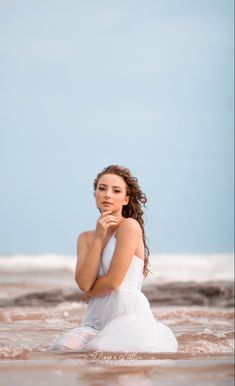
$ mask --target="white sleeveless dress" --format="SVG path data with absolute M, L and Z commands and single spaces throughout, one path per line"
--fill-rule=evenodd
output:
M 71 329 L 56 339 L 52 347 L 53 351 L 61 350 L 64 351 L 72 350 L 86 352 L 84 351 L 133 352 L 151 352 L 155 353 L 164 352 L 177 352 L 178 346 L 176 338 L 171 329 L 159 321 L 155 319 L 152 313 L 149 302 L 145 296 L 141 291 L 143 276 L 143 268 L 144 262 L 138 256 L 134 255 L 128 270 L 120 286 L 108 295 L 100 297 L 91 297 L 89 300 L 86 313 L 79 327 Z M 110 239 L 105 248 L 101 257 L 99 266 L 98 277 L 105 275 L 108 271 L 114 251 L 116 240 L 114 234 Z

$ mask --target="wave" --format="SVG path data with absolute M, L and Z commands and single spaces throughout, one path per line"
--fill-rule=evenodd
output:
M 0 359 L 28 359 L 35 355 L 53 355 L 50 351 L 50 343 L 55 336 L 65 330 L 77 326 L 85 310 L 85 306 L 78 303 L 68 302 L 49 308 L 38 307 L 32 308 L 21 308 L 17 307 L 2 309 L 0 312 L 0 319 L 2 322 L 0 353 Z M 187 307 L 168 307 L 162 308 L 154 307 L 153 312 L 156 319 L 169 326 L 174 332 L 178 340 L 179 348 L 177 354 L 178 358 L 187 356 L 187 358 L 199 355 L 211 355 L 234 354 L 234 311 L 230 309 L 226 310 L 222 309 L 213 309 L 202 307 L 196 307 L 192 309 Z M 154 354 L 156 359 L 162 354 Z M 167 353 L 163 354 L 167 357 Z
M 144 281 L 148 282 L 155 281 L 161 283 L 175 281 L 194 281 L 201 282 L 211 280 L 234 281 L 234 258 L 233 254 L 212 254 L 208 255 L 198 254 L 160 254 L 156 255 L 152 254 L 149 259 L 150 263 L 150 269 L 153 273 L 153 275 L 150 274 Z M 77 258 L 73 255 L 61 255 L 50 253 L 52 254 L 28 255 L 20 255 L 0 256 L 0 269 L 2 272 L 7 271 L 13 272 L 22 271 L 36 271 L 41 270 L 45 271 L 58 270 L 66 270 L 74 273 Z
M 207 332 L 194 334 L 185 333 L 187 334 L 182 334 L 178 336 L 178 341 L 180 349 L 180 352 L 184 353 L 199 354 L 197 353 L 203 354 L 220 353 L 218 354 L 227 353 L 234 353 L 234 331 L 229 331 L 225 333 L 220 334 L 216 334 L 210 331 Z
M 192 356 L 199 354 L 209 355 L 214 354 L 212 355 L 233 354 L 234 352 L 234 338 L 231 339 L 225 336 L 224 338 L 219 338 L 213 337 L 214 341 L 211 343 L 211 335 L 207 338 L 204 334 L 203 338 L 198 336 L 198 339 L 192 338 L 191 340 L 187 338 L 187 342 L 183 342 L 183 338 L 178 335 L 179 349 L 177 355 L 179 360 L 180 355 L 190 354 Z M 33 353 L 50 353 L 50 348 L 41 348 L 39 347 L 36 349 L 28 344 L 26 345 L 22 345 L 19 347 L 0 346 L 0 359 L 29 359 Z M 158 354 L 155 354 L 156 359 L 158 358 Z

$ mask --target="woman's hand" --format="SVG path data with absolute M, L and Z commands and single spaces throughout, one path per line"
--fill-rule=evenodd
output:
M 112 211 L 108 210 L 109 211 L 103 211 L 97 222 L 96 227 L 95 233 L 96 237 L 104 239 L 106 235 L 109 228 L 118 224 L 118 220 L 117 217 L 112 215 Z
M 90 296 L 86 294 L 88 293 L 84 292 L 82 299 L 84 301 L 87 303 L 89 302 L 89 300 Z

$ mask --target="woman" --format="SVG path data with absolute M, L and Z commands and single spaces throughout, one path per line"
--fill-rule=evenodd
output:
M 141 291 L 143 275 L 146 277 L 149 271 L 148 266 L 149 249 L 146 244 L 143 216 L 141 205 L 146 203 L 146 197 L 139 187 L 137 178 L 133 177 L 128 169 L 117 165 L 111 165 L 98 174 L 94 182 L 94 193 L 97 207 L 101 214 L 97 222 L 95 230 L 83 232 L 78 236 L 77 251 L 77 262 L 75 272 L 75 279 L 78 286 L 84 293 L 84 298 L 88 303 L 87 311 L 79 327 L 70 330 L 57 338 L 51 350 L 66 351 L 70 350 L 87 351 L 111 351 L 122 352 L 126 351 L 145 352 L 177 352 L 177 341 L 172 331 L 166 326 L 154 318 L 148 300 Z

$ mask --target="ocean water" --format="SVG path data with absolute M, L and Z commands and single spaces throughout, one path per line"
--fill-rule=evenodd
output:
M 149 260 L 150 264 L 150 268 L 153 273 L 147 280 L 151 280 L 159 282 L 184 281 L 188 281 L 192 280 L 200 282 L 208 280 L 234 280 L 234 254 L 228 254 L 191 255 L 185 254 L 160 254 L 158 255 L 150 255 Z M 28 270 L 38 270 L 50 271 L 55 269 L 58 270 L 66 270 L 74 272 L 76 261 L 76 256 L 70 255 L 45 254 L 43 255 L 16 255 L 0 256 L 0 272 L 8 271 L 17 272 Z
M 78 326 L 86 310 L 87 304 L 81 300 L 80 292 L 74 281 L 75 256 L 64 256 L 49 254 L 33 256 L 17 255 L 0 257 L 0 370 L 2 370 L 4 385 L 15 383 L 20 376 L 23 383 L 27 375 L 29 386 L 37 378 L 37 384 L 45 385 L 40 377 L 40 368 L 44 368 L 45 382 L 49 382 L 50 376 L 55 374 L 50 383 L 63 384 L 70 378 L 70 384 L 93 385 L 111 382 L 116 379 L 117 384 L 136 385 L 150 385 L 160 381 L 162 385 L 170 385 L 173 379 L 181 385 L 188 384 L 189 379 L 192 385 L 232 385 L 233 373 L 234 343 L 234 317 L 233 298 L 234 264 L 232 255 L 155 255 L 150 257 L 152 275 L 143 280 L 142 291 L 148 294 L 154 316 L 173 330 L 179 343 L 178 354 L 150 354 L 126 353 L 123 358 L 103 355 L 95 358 L 83 353 L 56 354 L 49 351 L 53 339 L 63 331 Z M 159 288 L 163 289 L 160 302 Z M 197 301 L 203 296 L 202 304 Z

